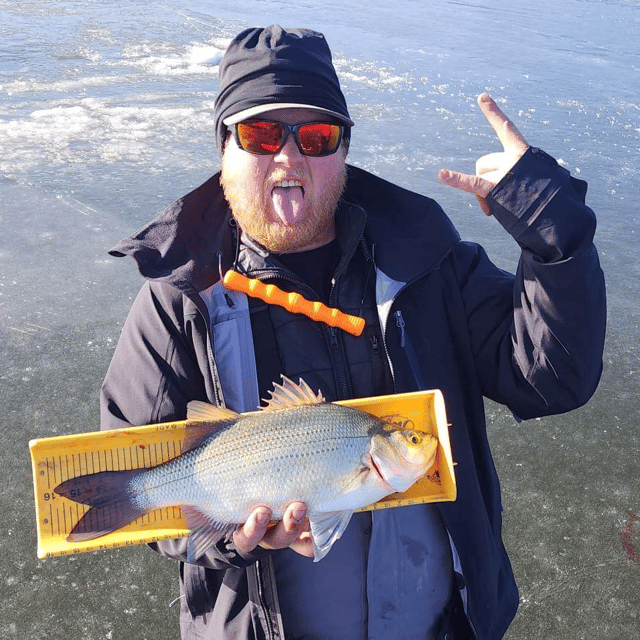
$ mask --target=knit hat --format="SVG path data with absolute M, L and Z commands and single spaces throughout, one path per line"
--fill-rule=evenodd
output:
M 295 108 L 312 109 L 333 116 L 349 127 L 353 126 L 332 60 L 331 53 L 322 33 L 304 29 L 284 29 L 276 25 L 265 28 L 251 28 L 240 33 L 230 44 L 219 65 L 219 92 L 215 102 L 214 113 L 215 127 L 218 146 L 222 149 L 227 127 L 246 119 L 274 109 Z

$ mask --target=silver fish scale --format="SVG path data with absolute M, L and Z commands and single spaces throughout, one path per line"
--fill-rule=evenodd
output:
M 361 456 L 369 450 L 371 437 L 383 430 L 383 423 L 376 418 L 355 409 L 333 404 L 321 404 L 288 408 L 277 411 L 265 411 L 243 416 L 231 427 L 216 434 L 200 447 L 144 474 L 144 499 L 155 506 L 187 504 L 197 507 L 218 521 L 241 523 L 256 504 L 265 504 L 271 507 L 275 516 L 281 515 L 284 506 L 293 499 L 306 501 L 311 513 L 316 505 L 325 504 L 342 491 L 361 469 Z

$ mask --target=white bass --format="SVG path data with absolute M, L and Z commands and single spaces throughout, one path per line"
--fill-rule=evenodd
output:
M 114 531 L 153 509 L 179 505 L 189 526 L 188 559 L 193 562 L 223 537 L 231 534 L 258 505 L 267 505 L 275 518 L 281 518 L 288 504 L 296 500 L 306 502 L 314 546 L 314 561 L 321 559 L 345 530 L 355 509 L 367 506 L 395 492 L 405 491 L 428 471 L 435 461 L 438 440 L 429 434 L 402 429 L 357 409 L 323 401 L 322 393 L 314 394 L 303 380 L 297 385 L 283 376 L 283 385 L 276 384 L 268 405 L 258 412 L 239 414 L 201 402 L 189 403 L 185 442 L 180 456 L 152 468 L 102 472 L 69 479 L 55 488 L 56 494 L 92 506 L 69 533 L 68 541 L 90 540 Z

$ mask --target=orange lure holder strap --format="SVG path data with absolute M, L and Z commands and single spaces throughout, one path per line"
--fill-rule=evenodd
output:
M 224 276 L 223 283 L 226 288 L 243 293 L 262 300 L 267 303 L 280 306 L 291 312 L 303 314 L 316 321 L 322 322 L 330 326 L 339 328 L 355 336 L 361 335 L 365 325 L 365 320 L 360 317 L 347 314 L 335 308 L 328 307 L 320 302 L 311 302 L 296 292 L 286 293 L 273 284 L 266 284 L 256 279 L 251 279 L 233 270 L 229 270 Z

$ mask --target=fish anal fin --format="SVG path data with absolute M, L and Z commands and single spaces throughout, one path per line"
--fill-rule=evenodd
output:
M 329 551 L 335 542 L 341 537 L 350 521 L 354 511 L 348 510 L 346 511 L 330 512 L 315 514 L 309 517 L 311 531 L 314 547 L 314 562 L 321 560 Z
M 325 399 L 319 390 L 316 395 L 309 385 L 301 378 L 298 385 L 282 374 L 282 384 L 274 383 L 274 390 L 270 392 L 272 398 L 263 400 L 268 404 L 264 407 L 260 408 L 264 411 L 274 411 L 297 406 L 323 404 Z
M 181 505 L 180 508 L 186 520 L 190 533 L 187 542 L 187 561 L 193 563 L 206 552 L 207 549 L 223 538 L 231 535 L 239 526 L 235 523 L 229 523 L 219 522 L 209 517 L 198 509 L 192 506 Z

